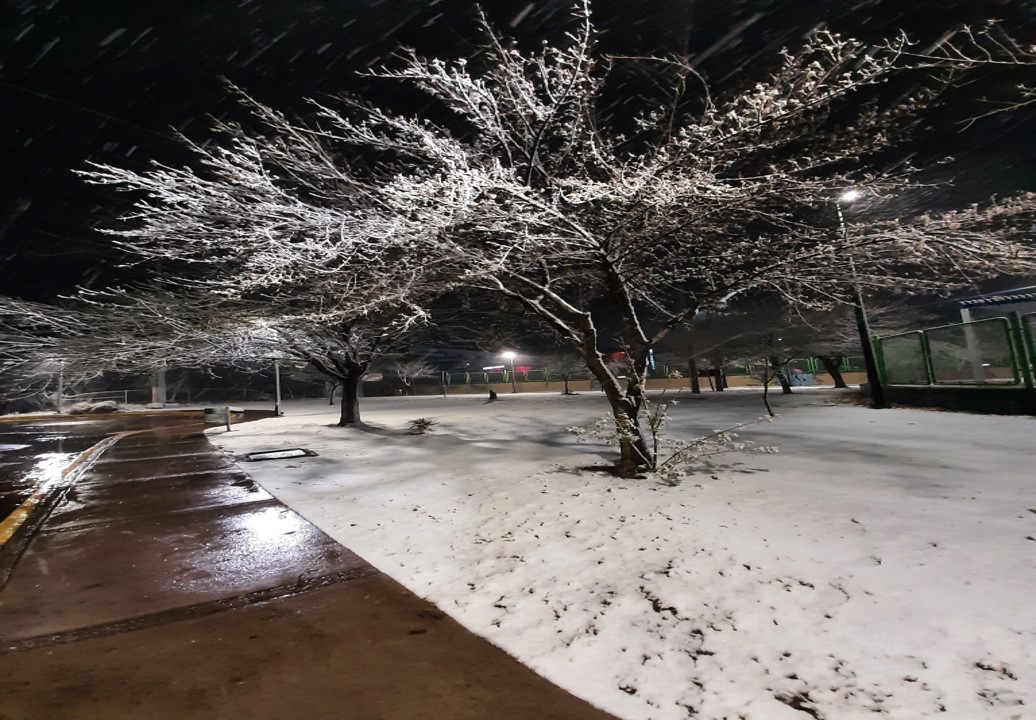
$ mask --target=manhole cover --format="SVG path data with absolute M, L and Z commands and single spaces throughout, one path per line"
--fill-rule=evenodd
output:
M 286 449 L 273 450 L 250 452 L 245 455 L 245 460 L 250 461 L 258 461 L 316 456 L 318 454 L 308 449 L 296 448 Z

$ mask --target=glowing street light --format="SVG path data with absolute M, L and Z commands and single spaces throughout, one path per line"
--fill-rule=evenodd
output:
M 877 366 L 870 330 L 855 264 L 849 244 L 848 228 L 842 210 L 842 203 L 850 203 L 861 196 L 861 192 L 855 189 L 849 189 L 842 193 L 835 202 L 835 206 L 841 232 L 848 256 L 853 288 L 853 307 L 864 359 L 872 406 L 875 410 L 887 407 L 885 396 Z
M 509 351 L 502 353 L 502 357 L 508 360 L 510 365 L 510 370 L 512 389 L 512 393 L 517 393 L 516 379 L 515 374 L 515 364 L 514 364 L 516 353 L 512 351 Z

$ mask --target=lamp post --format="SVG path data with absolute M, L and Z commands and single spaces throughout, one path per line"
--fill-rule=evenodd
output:
M 513 351 L 503 352 L 503 357 L 509 361 L 510 367 L 510 372 L 512 388 L 512 393 L 517 393 L 517 390 L 515 374 L 515 366 L 514 362 L 516 354 Z
M 280 417 L 282 414 L 280 410 L 281 402 L 281 389 L 280 366 L 279 360 L 275 359 L 274 362 L 275 397 L 274 409 L 275 413 L 275 417 Z
M 61 359 L 58 374 L 58 387 L 56 405 L 57 413 L 61 414 L 63 411 L 64 375 L 65 360 Z
M 860 192 L 856 190 L 847 190 L 834 202 L 843 240 L 846 246 L 845 250 L 848 254 L 849 264 L 852 279 L 853 307 L 864 359 L 871 400 L 871 408 L 882 409 L 887 407 L 884 390 L 878 370 L 872 339 L 854 259 L 848 246 L 849 240 L 848 228 L 842 210 L 842 203 L 850 203 L 860 196 Z

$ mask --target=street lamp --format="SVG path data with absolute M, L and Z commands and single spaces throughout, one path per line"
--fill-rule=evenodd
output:
M 282 416 L 281 409 L 281 388 L 280 363 L 278 359 L 274 359 L 275 398 L 274 407 L 275 417 L 279 417 Z
M 514 362 L 516 353 L 512 351 L 502 352 L 502 356 L 510 362 L 510 369 L 512 389 L 512 393 L 517 393 L 517 390 L 515 374 L 515 366 Z
M 843 240 L 848 257 L 852 279 L 853 299 L 853 307 L 859 336 L 863 352 L 868 383 L 870 390 L 871 408 L 882 409 L 887 407 L 884 390 L 878 370 L 872 339 L 854 259 L 848 246 L 849 242 L 848 228 L 842 210 L 842 202 L 847 204 L 860 197 L 861 193 L 854 189 L 849 189 L 840 195 L 835 202 L 836 211 Z
M 58 388 L 56 404 L 57 413 L 60 414 L 63 412 L 64 376 L 65 363 L 64 359 L 61 358 L 58 375 Z

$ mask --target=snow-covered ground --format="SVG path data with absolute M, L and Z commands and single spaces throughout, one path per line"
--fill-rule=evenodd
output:
M 725 466 L 670 487 L 650 480 L 624 480 L 583 468 L 613 461 L 612 448 L 579 444 L 563 429 L 607 414 L 602 395 L 504 395 L 493 404 L 480 397 L 365 399 L 366 429 L 334 428 L 338 409 L 316 401 L 285 404 L 286 416 L 213 431 L 212 440 L 232 453 L 299 446 L 319 452 L 319 457 L 250 463 L 241 466 L 273 494 L 351 549 L 554 682 L 624 719 L 841 720 L 878 717 L 976 720 L 1036 717 L 1036 461 L 1036 423 L 1032 419 L 907 410 L 874 411 L 844 403 L 844 396 L 822 390 L 775 398 L 779 420 L 745 429 L 744 438 L 781 446 L 779 455 L 743 454 L 722 457 Z M 688 437 L 762 414 L 757 391 L 685 396 L 673 410 L 669 431 Z M 430 416 L 440 422 L 428 436 L 406 435 L 407 420 Z

